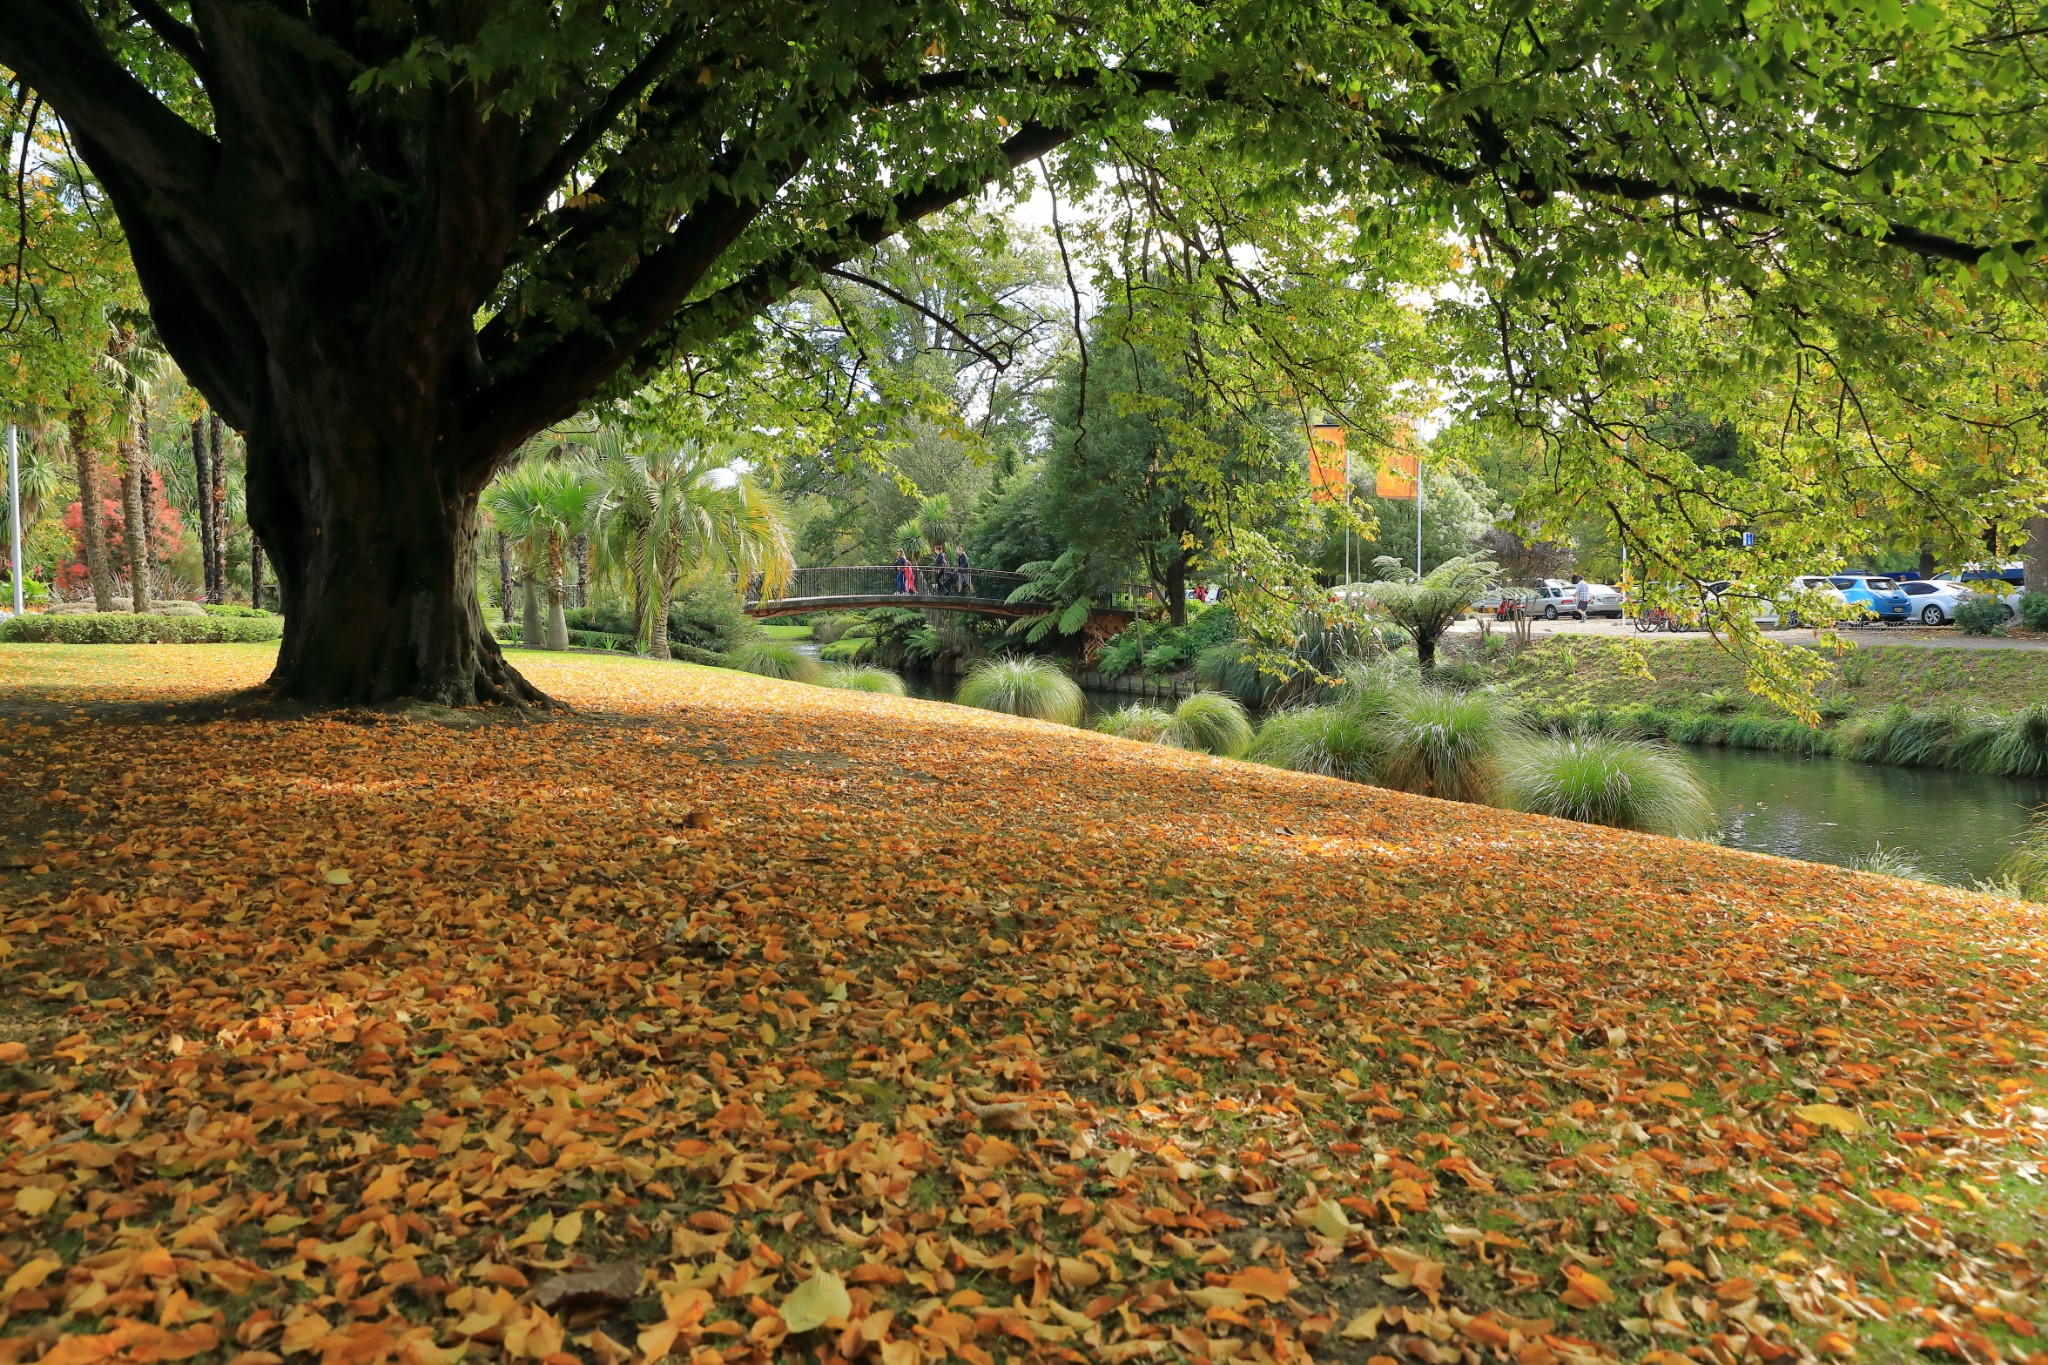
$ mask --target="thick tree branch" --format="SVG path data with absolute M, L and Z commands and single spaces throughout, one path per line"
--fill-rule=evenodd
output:
M 532 431 L 569 416 L 624 364 L 643 374 L 669 359 L 676 341 L 693 337 L 707 324 L 715 329 L 737 325 L 811 280 L 910 224 L 962 201 L 1003 175 L 1046 154 L 1075 135 L 1073 131 L 1029 122 L 998 147 L 995 162 L 981 175 L 956 167 L 953 176 L 899 196 L 882 209 L 853 217 L 828 245 L 786 252 L 758 265 L 732 283 L 687 306 L 678 306 L 765 206 L 728 205 L 720 215 L 701 211 L 613 295 L 613 304 L 600 319 L 603 332 L 587 331 L 566 337 L 469 399 L 461 425 L 469 445 L 487 464 Z
M 549 196 L 624 113 L 663 75 L 682 49 L 686 36 L 680 23 L 661 38 L 552 151 L 527 178 L 517 193 L 515 210 L 521 221 L 537 212 Z
M 1526 175 L 1522 180 L 1524 194 L 1540 198 L 1557 190 L 1643 202 L 1668 198 L 1709 208 L 1748 213 L 1783 220 L 1799 216 L 1799 211 L 1758 192 L 1707 185 L 1687 185 L 1592 170 L 1565 169 L 1560 183 L 1547 190 L 1529 190 Z M 1976 244 L 1887 219 L 1882 232 L 1871 234 L 1833 214 L 1811 214 L 1812 220 L 1841 233 L 1905 250 L 1917 255 L 1973 266 L 2000 247 Z M 1525 168 L 1498 163 L 1484 152 L 1472 166 L 1451 162 L 1416 138 L 1382 129 L 1377 136 L 1379 148 L 1390 162 L 1454 186 L 1469 187 L 1503 169 L 1521 173 Z M 2013 250 L 2025 255 L 2040 244 L 2029 239 L 2009 244 Z
M 68 125 L 93 148 L 86 160 L 103 176 L 115 165 L 169 202 L 185 203 L 211 181 L 219 148 L 160 102 L 108 52 L 85 9 L 75 0 L 0 0 L 0 62 L 20 73 L 59 110 Z
M 1005 368 L 1007 363 L 984 346 L 949 318 L 885 283 L 840 267 L 831 266 L 821 272 L 873 290 L 920 314 L 952 335 L 978 357 L 999 369 Z
M 198 33 L 177 19 L 156 0 L 129 0 L 129 4 L 162 41 L 183 57 L 204 85 L 210 88 L 215 84 L 215 73 L 209 55 L 205 50 Z

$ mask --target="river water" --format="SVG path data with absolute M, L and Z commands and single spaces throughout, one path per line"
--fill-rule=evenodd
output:
M 1841 866 L 1869 856 L 1877 845 L 1907 853 L 1934 881 L 1965 887 L 1990 877 L 2030 822 L 2035 809 L 2048 805 L 2048 780 L 2021 780 L 1945 770 L 1906 768 L 1760 751 L 1700 747 L 1686 751 L 1714 793 L 1719 814 L 1718 842 L 1726 846 Z M 912 696 L 950 701 L 958 681 L 950 676 L 905 676 Z M 1133 702 L 1131 696 L 1087 691 L 1088 718 Z
M 2034 809 L 2048 804 L 2048 781 L 2012 779 L 1960 772 L 1856 763 L 1849 760 L 1701 747 L 1689 751 L 1704 778 L 1716 790 L 1721 822 L 1719 840 L 1729 846 L 1842 866 L 1870 854 L 1877 843 L 1906 852 L 1935 880 L 1965 887 L 1990 876 L 2029 823 Z

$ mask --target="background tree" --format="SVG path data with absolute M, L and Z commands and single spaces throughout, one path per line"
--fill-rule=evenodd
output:
M 595 444 L 602 453 L 596 538 L 609 562 L 627 573 L 635 591 L 638 627 L 652 657 L 670 658 L 668 611 L 679 586 L 701 576 L 731 577 L 735 591 L 757 577 L 764 595 L 779 594 L 794 566 L 786 510 L 749 471 L 731 469 L 729 459 L 713 449 L 692 445 L 673 446 L 607 432 Z
M 1498 580 L 1498 565 L 1470 556 L 1451 558 L 1418 578 L 1412 568 L 1392 556 L 1383 556 L 1376 562 L 1379 578 L 1356 589 L 1383 615 L 1410 636 L 1416 648 L 1419 666 L 1424 675 L 1434 671 L 1437 642 L 1465 609 Z
M 534 647 L 559 650 L 568 648 L 566 614 L 566 570 L 568 542 L 589 524 L 601 493 L 592 470 L 581 463 L 535 459 L 516 466 L 488 490 L 490 516 L 497 529 L 520 547 L 527 581 L 545 581 L 547 596 L 547 613 L 544 634 L 538 632 L 527 642 Z
M 1118 140 L 1195 129 L 1263 175 L 1238 202 L 1351 203 L 1359 219 L 1459 229 L 1501 247 L 1528 289 L 1569 287 L 1603 262 L 1684 258 L 1700 278 L 1741 278 L 1766 258 L 1795 263 L 1823 287 L 1876 241 L 2008 274 L 2040 238 L 2039 29 L 1997 9 L 1913 7 L 1914 42 L 1901 7 L 1830 0 L 1808 9 L 1663 6 L 1616 25 L 1600 7 L 1487 4 L 1431 9 L 1237 0 L 1226 9 L 1095 6 L 1084 24 L 1036 5 L 542 7 L 501 0 L 437 10 L 338 0 L 302 11 L 241 3 L 90 11 L 75 0 L 12 0 L 0 26 L 0 58 L 57 111 L 118 210 L 167 343 L 197 387 L 250 440 L 250 516 L 280 575 L 288 622 L 274 681 L 284 693 L 332 702 L 412 695 L 450 703 L 529 694 L 481 627 L 473 587 L 477 496 L 525 437 L 683 353 L 708 364 L 729 345 L 754 345 L 763 311 L 879 242 L 1060 146 L 1072 150 L 1072 175 L 1115 160 Z

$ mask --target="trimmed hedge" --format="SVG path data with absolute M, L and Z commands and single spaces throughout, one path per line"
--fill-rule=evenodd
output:
M 236 604 L 201 604 L 205 615 L 227 618 L 267 619 L 275 618 L 277 614 L 258 607 Z
M 274 615 L 260 618 L 112 613 L 57 614 L 26 615 L 0 623 L 0 642 L 19 643 L 98 644 L 173 643 L 183 644 L 264 642 L 281 639 L 283 619 Z

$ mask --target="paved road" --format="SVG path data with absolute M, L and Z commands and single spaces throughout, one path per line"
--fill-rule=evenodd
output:
M 1859 644 L 1909 645 L 1936 649 L 2007 650 L 2037 651 L 2048 650 L 2048 638 L 1988 637 L 1967 635 L 1951 627 L 1900 627 L 1843 630 L 1844 638 Z M 1654 644 L 1678 640 L 1703 640 L 1712 638 L 1700 631 L 1675 635 L 1636 633 L 1631 622 L 1602 619 L 1580 622 L 1562 618 L 1554 622 L 1538 619 L 1532 623 L 1532 637 L 1540 639 L 1555 635 L 1588 636 L 1597 638 L 1632 639 Z M 1767 638 L 1795 643 L 1811 643 L 1815 632 L 1804 628 L 1766 632 Z M 1477 623 L 1469 618 L 1456 624 L 1450 633 L 1455 636 L 1477 633 Z

